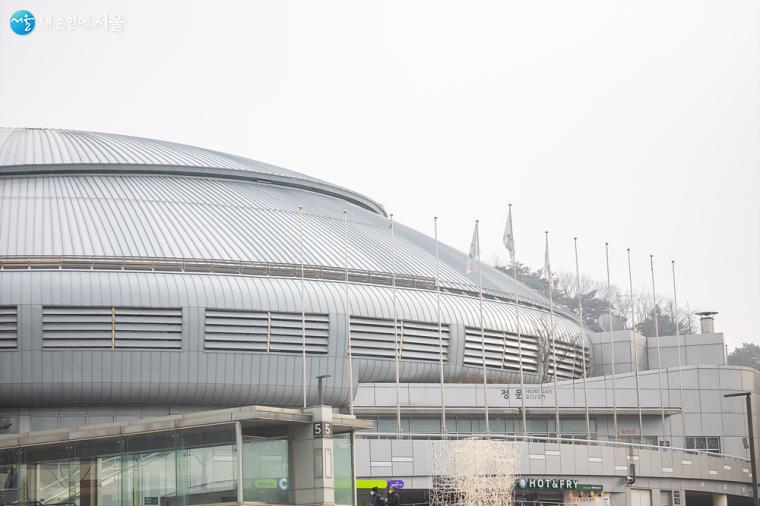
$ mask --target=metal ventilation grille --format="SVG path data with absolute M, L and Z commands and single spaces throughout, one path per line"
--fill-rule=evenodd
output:
M 0 349 L 12 349 L 17 347 L 17 335 L 17 308 L 14 306 L 0 306 Z
M 539 346 L 537 337 L 521 335 L 519 341 L 515 335 L 502 331 L 490 329 L 484 329 L 486 366 L 490 368 L 502 369 L 519 372 L 522 356 L 522 372 L 527 373 L 537 373 L 539 362 Z M 483 354 L 481 334 L 481 328 L 465 327 L 465 343 L 464 364 L 483 366 Z
M 235 311 L 207 309 L 205 313 L 205 350 L 215 350 L 289 353 L 303 353 L 303 328 L 304 320 L 301 313 L 283 313 L 256 311 Z M 329 316 L 325 314 L 305 314 L 306 350 L 307 354 L 327 354 L 329 339 Z
M 180 349 L 182 338 L 182 310 L 173 308 L 126 308 L 104 307 L 43 307 L 43 348 L 102 348 L 125 349 Z
M 557 379 L 570 379 L 583 377 L 584 353 L 586 354 L 585 359 L 587 368 L 590 363 L 591 358 L 588 350 L 584 349 L 580 346 L 564 342 L 556 341 L 557 375 Z M 547 371 L 550 377 L 554 374 L 554 349 L 550 343 L 549 350 Z
M 442 324 L 441 329 L 441 344 L 439 340 L 439 328 L 437 323 L 406 321 L 398 320 L 395 334 L 392 320 L 357 317 L 350 317 L 352 355 L 360 357 L 395 358 L 396 338 L 401 344 L 401 358 L 428 361 L 439 361 L 439 353 L 442 345 L 443 360 L 448 360 L 450 329 L 449 324 Z

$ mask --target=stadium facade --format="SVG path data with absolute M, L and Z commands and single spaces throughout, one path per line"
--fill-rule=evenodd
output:
M 546 298 L 518 284 L 519 306 L 515 303 L 513 278 L 483 264 L 483 304 L 481 313 L 477 273 L 463 275 L 467 255 L 391 220 L 380 204 L 354 191 L 281 168 L 227 154 L 162 141 L 79 131 L 10 128 L 0 130 L 0 432 L 0 484 L 5 486 L 2 503 L 31 502 L 85 506 L 192 504 L 256 501 L 307 504 L 351 503 L 352 464 L 360 487 L 403 481 L 405 502 L 423 502 L 431 485 L 428 454 L 431 439 L 483 436 L 487 404 L 491 437 L 521 441 L 517 499 L 525 501 L 655 506 L 750 504 L 752 493 L 744 402 L 722 395 L 748 391 L 756 402 L 760 379 L 757 371 L 726 365 L 722 334 L 711 333 L 648 339 L 624 330 L 598 334 L 583 332 L 572 315 L 559 310 L 551 316 Z M 335 439 L 316 438 L 317 424 L 335 427 Z M 302 408 L 324 403 L 336 409 Z M 344 414 L 351 400 L 356 417 Z M 330 461 L 309 457 L 317 450 Z M 445 424 L 440 414 L 444 391 Z

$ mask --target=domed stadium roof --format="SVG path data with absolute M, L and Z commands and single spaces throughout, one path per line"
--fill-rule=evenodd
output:
M 303 188 L 330 195 L 335 195 L 373 211 L 384 214 L 382 206 L 368 198 L 350 190 L 287 169 L 229 154 L 171 142 L 114 134 L 52 129 L 26 128 L 0 128 L 0 173 L 10 174 L 56 172 L 97 172 L 117 170 L 121 172 L 157 172 L 183 174 L 202 174 L 208 176 L 223 176 Z
M 381 205 L 355 192 L 293 171 L 236 156 L 169 142 L 120 135 L 64 130 L 20 128 L 0 128 L 0 257 L 60 257 L 137 258 L 256 262 L 296 265 L 301 263 L 299 236 L 300 223 L 299 206 L 303 206 L 304 263 L 314 266 L 343 268 L 345 261 L 343 210 L 348 212 L 348 255 L 351 268 L 370 273 L 392 273 L 433 282 L 436 271 L 435 244 L 431 238 L 396 222 L 396 258 L 390 255 L 390 223 Z M 440 244 L 440 285 L 452 290 L 473 291 L 477 277 L 464 275 L 465 253 Z M 514 283 L 508 275 L 484 265 L 483 280 L 487 295 L 501 294 L 506 300 L 513 296 Z M 549 304 L 541 295 L 521 285 L 519 294 L 523 301 L 545 307 Z

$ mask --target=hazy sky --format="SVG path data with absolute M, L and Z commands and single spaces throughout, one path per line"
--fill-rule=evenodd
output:
M 760 199 L 760 4 L 755 0 L 627 0 L 291 1 L 3 1 L 0 31 L 0 125 L 67 128 L 123 133 L 198 145 L 273 163 L 361 191 L 379 201 L 406 224 L 432 233 L 432 216 L 439 215 L 441 240 L 465 250 L 469 245 L 474 219 L 480 218 L 484 258 L 504 253 L 500 241 L 508 201 L 513 203 L 519 259 L 535 266 L 543 265 L 543 230 L 550 230 L 553 270 L 573 270 L 572 237 L 578 235 L 583 272 L 604 278 L 603 242 L 610 241 L 613 282 L 627 287 L 625 248 L 632 248 L 635 288 L 649 289 L 649 253 L 655 254 L 658 290 L 671 295 L 670 259 L 677 259 L 680 299 L 694 310 L 719 310 L 716 325 L 731 347 L 745 341 L 760 342 Z M 17 37 L 7 25 L 12 12 L 22 8 L 31 10 L 39 23 L 31 36 Z M 125 22 L 121 33 L 91 26 L 102 15 L 120 15 Z M 64 18 L 74 17 L 83 24 L 69 29 Z

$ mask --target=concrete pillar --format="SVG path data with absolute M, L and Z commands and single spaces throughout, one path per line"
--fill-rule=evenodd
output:
M 712 496 L 713 506 L 726 506 L 728 505 L 727 496 L 726 494 L 713 494 Z
M 332 419 L 332 408 L 327 406 L 318 406 L 304 410 L 312 415 L 312 425 L 300 424 L 291 428 L 291 454 L 293 470 L 293 484 L 294 504 L 301 505 L 335 506 L 334 485 L 333 444 L 331 429 Z M 319 424 L 315 429 L 315 424 Z

